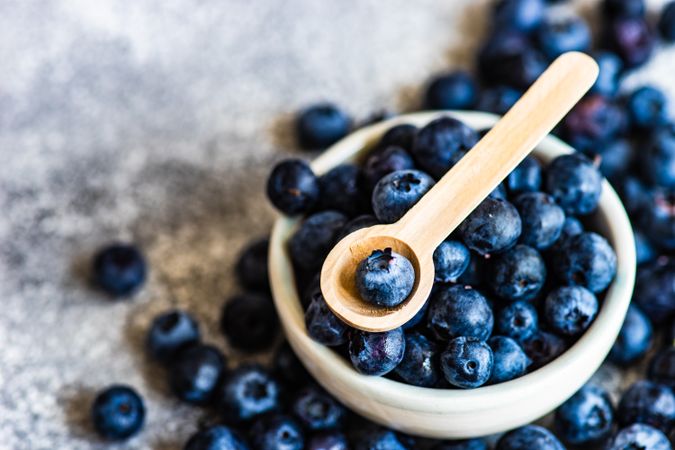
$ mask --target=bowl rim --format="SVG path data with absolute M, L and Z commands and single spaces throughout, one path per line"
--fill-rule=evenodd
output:
M 427 413 L 437 413 L 485 410 L 510 402 L 514 404 L 543 388 L 550 388 L 559 372 L 580 358 L 588 360 L 588 351 L 602 349 L 602 359 L 586 361 L 588 365 L 594 365 L 591 375 L 604 360 L 621 327 L 632 296 L 636 267 L 634 235 L 626 212 L 618 196 L 605 178 L 598 209 L 604 215 L 607 229 L 604 235 L 613 245 L 617 258 L 617 275 L 607 290 L 598 315 L 592 325 L 567 351 L 545 366 L 514 380 L 469 390 L 428 388 L 410 385 L 386 378 L 359 374 L 347 361 L 332 349 L 312 340 L 306 332 L 304 317 L 295 283 L 286 283 L 293 279 L 293 271 L 285 241 L 302 218 L 280 216 L 276 221 L 270 239 L 269 272 L 274 301 L 289 342 L 297 353 L 313 353 L 314 364 L 321 364 L 356 393 L 367 392 L 371 399 L 390 406 Z M 422 126 L 437 118 L 449 116 L 465 122 L 476 129 L 488 128 L 498 120 L 499 116 L 487 113 L 471 111 L 436 111 L 405 114 L 358 130 L 335 144 L 311 163 L 312 169 L 320 175 L 336 165 L 350 161 L 392 126 L 409 123 L 418 126 Z M 573 153 L 573 148 L 550 134 L 536 148 L 554 154 Z M 322 380 L 316 380 L 323 384 L 329 384 Z

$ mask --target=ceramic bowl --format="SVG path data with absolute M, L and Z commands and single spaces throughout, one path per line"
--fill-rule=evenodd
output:
M 445 390 L 417 387 L 384 378 L 361 375 L 354 370 L 350 363 L 331 349 L 315 342 L 307 335 L 302 308 L 294 281 L 293 270 L 286 244 L 299 223 L 299 218 L 282 217 L 276 221 L 271 238 L 269 269 L 274 300 L 289 343 L 305 366 L 323 387 L 351 409 L 377 423 L 414 435 L 445 439 L 469 438 L 505 431 L 531 422 L 553 410 L 577 391 L 596 371 L 607 355 L 621 327 L 631 298 L 635 275 L 635 244 L 629 220 L 618 196 L 605 180 L 597 212 L 592 217 L 594 228 L 607 237 L 617 253 L 617 276 L 607 291 L 597 318 L 583 336 L 566 352 L 546 366 L 515 380 L 471 390 Z M 485 113 L 448 111 L 405 115 L 359 130 L 337 143 L 313 162 L 312 167 L 319 175 L 339 164 L 357 160 L 391 126 L 405 122 L 421 126 L 443 115 L 455 117 L 476 129 L 489 128 L 498 120 L 497 116 Z M 537 148 L 533 154 L 546 163 L 556 156 L 572 152 L 572 148 L 556 138 L 549 135 Z

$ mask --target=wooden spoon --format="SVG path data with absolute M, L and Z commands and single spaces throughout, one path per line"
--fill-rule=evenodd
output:
M 573 107 L 592 86 L 598 75 L 598 66 L 590 56 L 576 52 L 569 52 L 557 58 L 499 122 L 414 206 L 397 223 L 375 226 L 358 230 L 343 238 L 332 250 L 323 264 L 320 281 L 322 292 L 329 307 L 335 314 L 352 327 L 371 332 L 381 332 L 399 327 L 411 319 L 422 307 L 428 298 L 434 281 L 433 251 L 508 175 L 535 147 Z M 355 271 L 358 264 L 374 250 L 388 248 L 410 259 L 416 273 L 415 285 L 409 297 L 401 304 L 393 308 L 378 307 L 362 300 L 355 286 Z

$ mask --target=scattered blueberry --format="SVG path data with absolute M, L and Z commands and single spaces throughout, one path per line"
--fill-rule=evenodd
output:
M 607 288 L 614 278 L 617 268 L 616 254 L 605 238 L 593 232 L 585 232 L 565 239 L 554 254 L 553 269 L 557 277 L 565 284 L 585 287 L 593 293 L 601 292 Z
M 661 36 L 665 41 L 670 42 L 675 42 L 675 2 L 671 1 L 665 5 L 661 13 L 658 24 L 658 28 Z
M 493 336 L 487 341 L 492 350 L 494 358 L 494 362 L 491 375 L 489 381 L 491 384 L 495 384 L 511 380 L 520 377 L 526 373 L 529 363 L 529 359 L 523 350 L 517 342 L 511 338 L 503 336 Z
M 333 429 L 338 428 L 341 424 L 346 414 L 346 409 L 327 393 L 315 386 L 311 386 L 297 393 L 292 403 L 291 408 L 294 415 L 305 428 L 313 431 Z
M 642 380 L 636 382 L 625 391 L 621 399 L 617 412 L 617 418 L 620 426 L 627 426 L 636 423 L 641 423 L 655 427 L 668 434 L 675 424 L 675 395 L 671 389 L 665 386 L 650 381 Z
M 247 289 L 266 293 L 269 292 L 268 263 L 269 238 L 257 240 L 246 246 L 239 256 L 235 268 L 237 277 L 241 285 Z
M 655 36 L 650 26 L 644 18 L 638 17 L 633 18 L 620 18 L 610 21 L 605 32 L 605 44 L 609 49 L 614 51 L 622 60 L 626 68 L 634 68 L 642 65 L 647 62 L 653 51 L 655 44 Z
M 462 336 L 452 339 L 448 344 L 448 348 L 440 355 L 441 368 L 446 379 L 449 383 L 455 386 L 467 389 L 476 388 L 484 384 L 489 380 L 493 368 L 494 360 L 493 353 L 489 345 L 485 342 L 475 338 Z
M 568 347 L 567 343 L 560 337 L 554 334 L 544 331 L 539 330 L 533 334 L 530 338 L 523 340 L 521 344 L 525 352 L 532 362 L 528 370 L 533 371 L 549 363 L 562 354 Z
M 546 267 L 543 259 L 539 253 L 534 249 L 525 245 L 518 245 L 513 248 L 496 256 L 492 261 L 489 283 L 492 290 L 500 298 L 511 301 L 532 299 L 540 292 L 546 279 Z
M 600 163 L 598 169 L 605 177 L 613 181 L 621 179 L 628 171 L 632 162 L 633 156 L 633 150 L 631 144 L 625 139 L 617 139 L 597 147 L 588 153 L 591 158 L 600 158 Z
M 304 447 L 304 436 L 299 424 L 293 418 L 289 416 L 277 414 L 271 414 L 257 419 L 252 426 L 250 432 L 250 439 L 254 450 L 302 450 Z
M 614 53 L 606 51 L 591 53 L 599 67 L 599 72 L 598 77 L 594 85 L 591 89 L 591 92 L 603 95 L 609 97 L 614 96 L 618 90 L 619 84 L 619 80 L 623 66 L 622 60 Z
M 248 446 L 239 434 L 235 431 L 224 425 L 214 425 L 197 432 L 186 443 L 183 450 L 249 450 Z
M 390 173 L 382 178 L 376 185 L 373 191 L 372 198 L 372 205 L 375 215 L 380 222 L 385 223 L 392 223 L 397 221 L 429 191 L 434 184 L 434 180 L 430 176 L 423 172 L 416 170 L 403 170 Z
M 230 345 L 237 349 L 252 352 L 258 351 L 271 347 L 278 333 L 279 325 L 275 307 L 271 299 L 260 294 L 244 293 L 235 296 L 227 301 L 223 308 L 220 323 L 221 330 L 227 338 Z
M 552 161 L 547 169 L 546 184 L 546 190 L 560 205 L 566 213 L 584 215 L 593 212 L 597 207 L 602 189 L 602 177 L 596 167 L 586 158 L 578 154 L 558 156 Z
M 565 450 L 565 448 L 553 434 L 544 428 L 536 425 L 527 425 L 511 431 L 503 435 L 499 440 L 495 450 L 523 450 L 527 449 L 546 450 Z
M 620 182 L 618 188 L 624 206 L 629 214 L 635 214 L 642 211 L 650 202 L 650 192 L 648 188 L 642 180 L 632 175 L 627 175 Z
M 653 323 L 658 324 L 666 322 L 675 316 L 675 283 L 673 283 L 673 275 L 675 272 L 675 262 L 668 258 L 658 258 L 654 262 L 640 267 L 637 278 L 633 299 L 647 315 Z
M 198 344 L 187 348 L 179 353 L 173 361 L 169 370 L 169 383 L 174 393 L 183 401 L 196 404 L 206 404 L 210 402 L 217 387 L 225 371 L 225 358 L 218 349 L 210 345 Z
M 671 388 L 671 390 L 675 389 L 675 346 L 671 346 L 663 349 L 654 356 L 650 364 L 648 373 L 649 379 L 655 382 Z
M 339 235 L 342 229 L 347 222 L 346 216 L 339 212 L 335 211 L 324 211 L 310 216 L 303 222 L 299 228 L 290 239 L 290 252 L 293 262 L 302 269 L 314 271 L 321 267 L 323 261 L 336 242 Z
M 223 381 L 217 393 L 217 406 L 226 419 L 237 422 L 246 421 L 266 413 L 277 410 L 279 406 L 280 388 L 277 382 L 266 369 L 258 365 L 242 365 L 229 374 Z
M 494 6 L 494 23 L 497 28 L 511 28 L 523 31 L 529 31 L 538 27 L 541 23 L 544 17 L 545 5 L 542 0 L 501 0 Z
M 615 363 L 625 366 L 633 363 L 645 355 L 652 342 L 653 328 L 650 321 L 636 305 L 631 304 L 627 312 L 624 322 L 617 338 L 609 354 L 609 359 Z
M 515 195 L 526 192 L 535 192 L 539 190 L 542 184 L 542 167 L 540 162 L 533 156 L 528 156 L 510 173 L 506 180 L 506 185 L 510 194 Z
M 305 314 L 305 323 L 309 336 L 316 341 L 327 346 L 338 346 L 347 342 L 347 336 L 349 327 L 343 322 L 331 311 L 319 289 L 317 289 L 309 306 Z
M 290 159 L 279 162 L 273 169 L 267 181 L 267 195 L 272 204 L 279 210 L 285 214 L 290 215 L 294 215 L 308 212 L 315 206 L 319 199 L 320 195 L 319 181 L 314 173 L 307 163 L 301 160 L 295 159 Z
M 592 385 L 585 385 L 556 410 L 554 423 L 557 433 L 567 443 L 578 446 L 585 445 L 590 445 L 602 443 L 611 435 L 614 417 L 614 410 L 608 393 L 602 388 Z
M 412 385 L 426 387 L 435 387 L 442 376 L 438 366 L 438 350 L 437 345 L 418 332 L 411 332 L 405 334 L 405 350 L 403 358 L 394 371 L 404 382 Z
M 319 204 L 322 210 L 337 210 L 351 217 L 363 212 L 367 204 L 364 200 L 366 197 L 365 180 L 361 168 L 352 164 L 341 164 L 330 170 L 319 178 L 319 183 L 321 195 Z
M 94 258 L 93 267 L 93 272 L 95 280 L 98 286 L 110 295 L 117 297 L 123 297 L 128 296 L 138 291 L 145 281 L 148 269 L 144 256 L 137 247 L 131 244 L 115 243 L 107 246 L 99 250 Z
M 477 99 L 478 88 L 475 82 L 467 72 L 460 71 L 450 73 L 438 76 L 432 80 L 427 89 L 425 97 L 425 107 L 434 110 L 468 110 L 473 109 Z
M 432 296 L 427 314 L 428 327 L 434 336 L 439 340 L 445 341 L 462 336 L 476 338 L 484 341 L 491 335 L 494 322 L 492 310 L 486 298 L 475 289 L 459 285 L 454 285 L 447 287 L 442 287 Z
M 329 103 L 322 103 L 306 108 L 299 113 L 296 119 L 296 132 L 299 143 L 302 148 L 310 150 L 322 149 L 331 145 L 341 139 L 349 133 L 351 126 L 351 120 L 347 114 L 334 105 Z
M 538 46 L 547 57 L 552 60 L 566 52 L 573 51 L 585 52 L 589 49 L 591 42 L 591 35 L 590 30 L 587 24 L 581 17 L 570 14 L 556 14 L 547 14 L 544 21 L 536 31 Z
M 518 100 L 521 96 L 522 92 L 509 86 L 493 86 L 491 87 L 487 87 L 481 90 L 476 107 L 477 110 L 490 112 L 495 114 L 502 115 L 506 113 Z
M 641 160 L 642 174 L 646 179 L 654 184 L 671 188 L 675 188 L 675 124 L 656 131 L 650 138 L 646 146 L 646 151 Z
M 668 110 L 667 99 L 662 91 L 652 86 L 644 86 L 631 93 L 628 99 L 627 106 L 631 123 L 635 127 L 639 129 L 652 129 L 666 124 L 668 120 Z
M 602 10 L 607 17 L 612 18 L 624 18 L 643 17 L 645 14 L 646 8 L 644 0 L 603 0 L 602 6 Z
M 444 283 L 451 282 L 456 282 L 458 278 L 462 275 L 469 265 L 471 257 L 469 249 L 460 242 L 449 240 L 441 243 L 435 250 L 433 256 L 435 271 L 435 281 Z
M 495 325 L 495 330 L 497 334 L 510 337 L 519 342 L 525 341 L 534 335 L 538 329 L 538 315 L 536 309 L 530 302 L 522 301 L 517 301 L 507 305 L 497 313 Z
M 182 350 L 192 345 L 197 344 L 200 340 L 200 331 L 197 323 L 189 313 L 179 310 L 171 310 L 157 316 L 153 321 L 148 332 L 146 339 L 146 345 L 151 356 L 157 360 L 164 363 L 168 363 Z
M 578 336 L 584 332 L 588 328 L 595 318 L 598 312 L 599 307 L 597 299 L 594 294 L 585 288 L 580 286 L 564 286 L 556 289 L 550 292 L 545 300 L 544 311 L 544 315 L 549 326 L 552 330 L 564 336 Z
M 645 234 L 639 231 L 635 231 L 634 235 L 636 246 L 636 261 L 638 265 L 639 265 L 651 262 L 657 257 L 657 251 L 649 240 Z
M 479 53 L 478 60 L 478 69 L 483 79 L 489 84 L 500 85 L 504 84 L 519 89 L 527 89 L 543 72 L 547 66 L 547 61 L 544 55 L 530 43 L 529 39 L 521 33 L 502 29 L 491 36 Z
M 456 119 L 448 117 L 442 117 L 431 122 L 418 131 L 412 150 L 412 155 L 420 168 L 437 179 L 443 176 L 453 165 L 453 156 L 458 152 L 470 150 L 478 141 L 478 137 L 475 131 Z
M 375 250 L 366 258 L 361 261 L 357 267 L 355 276 L 357 289 L 362 299 L 377 306 L 394 307 L 405 301 L 412 291 L 415 280 L 415 271 L 410 261 L 402 255 L 392 251 L 390 247 L 383 250 Z
M 365 182 L 371 191 L 383 177 L 393 172 L 404 170 L 410 170 L 414 169 L 414 163 L 413 159 L 407 151 L 400 147 L 396 146 L 390 146 L 374 152 L 366 160 L 363 171 Z
M 402 360 L 405 350 L 405 342 L 404 333 L 400 327 L 390 331 L 377 333 L 373 333 L 356 330 L 351 331 L 349 337 L 349 355 L 354 368 L 360 373 L 367 375 L 381 376 L 391 372 Z
M 642 209 L 635 213 L 640 214 L 636 218 L 644 231 L 656 245 L 666 251 L 675 249 L 675 189 L 652 188 L 643 199 Z
M 459 229 L 460 236 L 467 246 L 481 255 L 498 253 L 506 250 L 515 244 L 521 233 L 522 225 L 521 219 L 515 207 L 507 201 L 488 197 L 460 224 Z
M 616 137 L 626 128 L 627 118 L 624 112 L 614 100 L 596 94 L 583 97 L 563 120 L 560 132 L 567 142 L 578 150 L 586 152 L 591 151 Z M 574 172 L 574 167 L 568 167 L 565 176 L 570 177 Z M 549 165 L 548 172 L 554 172 L 560 169 Z M 580 175 L 584 177 L 588 176 L 584 170 Z M 575 155 L 569 155 L 564 158 L 569 159 Z M 595 187 L 592 183 L 590 187 Z
M 630 450 L 634 449 L 655 450 L 673 450 L 667 437 L 659 430 L 648 425 L 637 423 L 622 429 L 609 441 L 605 450 Z
M 289 344 L 285 342 L 277 350 L 273 357 L 272 364 L 275 377 L 280 380 L 288 386 L 296 388 L 308 384 L 313 379 L 292 349 Z
M 110 440 L 124 440 L 138 433 L 144 424 L 145 414 L 145 407 L 142 399 L 133 388 L 123 385 L 113 385 L 99 393 L 93 403 L 91 410 L 91 415 L 94 427 L 97 433 L 104 438 Z

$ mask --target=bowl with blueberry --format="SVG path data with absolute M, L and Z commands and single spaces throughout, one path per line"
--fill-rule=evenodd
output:
M 319 275 L 324 260 L 335 244 L 355 230 L 397 221 L 478 142 L 480 134 L 495 124 L 499 117 L 488 113 L 440 111 L 404 115 L 360 129 L 335 144 L 310 164 L 298 159 L 281 161 L 272 171 L 267 188 L 269 199 L 285 215 L 277 220 L 270 241 L 269 268 L 271 286 L 279 316 L 291 346 L 314 377 L 340 401 L 371 420 L 408 433 L 437 438 L 467 438 L 509 430 L 533 421 L 556 408 L 584 385 L 606 357 L 619 332 L 631 299 L 635 276 L 635 245 L 630 223 L 619 198 L 597 168 L 597 164 L 550 135 L 434 250 L 435 274 L 431 294 L 418 314 L 402 326 L 385 332 L 369 332 L 350 327 L 333 313 L 322 294 Z M 362 298 L 377 308 L 392 308 L 409 294 L 412 284 L 410 262 L 392 248 L 374 248 L 357 268 L 355 283 Z

